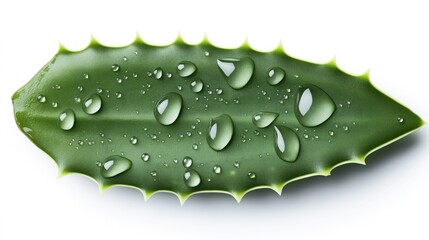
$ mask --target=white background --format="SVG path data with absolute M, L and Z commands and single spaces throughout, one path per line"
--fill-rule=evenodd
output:
M 318 177 L 299 181 L 286 186 L 281 197 L 266 189 L 247 194 L 240 204 L 228 195 L 212 194 L 193 196 L 182 206 L 174 195 L 159 193 L 146 202 L 138 191 L 117 187 L 100 194 L 97 185 L 88 179 L 76 174 L 57 179 L 57 170 L 53 161 L 20 133 L 14 122 L 10 96 L 31 78 L 56 52 L 59 40 L 67 47 L 75 50 L 84 48 L 88 44 L 91 33 L 103 43 L 110 45 L 129 45 L 138 31 L 147 42 L 162 44 L 172 42 L 179 30 L 187 41 L 197 43 L 205 32 L 216 45 L 231 47 L 239 46 L 246 35 L 254 48 L 266 51 L 273 49 L 281 38 L 289 55 L 315 62 L 327 62 L 335 56 L 341 69 L 350 73 L 359 74 L 371 69 L 370 77 L 375 85 L 429 121 L 428 95 L 429 67 L 429 9 L 423 1 L 273 1 L 267 0 L 250 3 L 234 1 L 108 1 L 46 1 L 8 1 L 0 0 L 0 239 L 183 239 L 324 239 L 429 239 L 428 223 L 429 213 L 429 189 L 428 128 L 424 127 L 406 138 L 372 154 L 367 160 L 367 166 L 347 165 L 334 170 L 331 177 Z

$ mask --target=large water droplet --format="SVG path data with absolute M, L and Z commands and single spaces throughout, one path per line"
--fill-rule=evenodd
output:
M 69 130 L 73 128 L 75 121 L 75 115 L 74 111 L 70 109 L 65 109 L 59 116 L 59 124 L 61 129 L 65 130 Z
M 203 84 L 202 80 L 198 78 L 198 79 L 195 80 L 191 82 L 191 90 L 196 93 L 201 92 L 203 88 Z
M 285 77 L 286 73 L 285 72 L 282 68 L 278 67 L 272 67 L 268 72 L 267 81 L 269 84 L 274 86 L 275 85 L 279 84 Z
M 114 72 L 118 72 L 120 70 L 120 66 L 117 64 L 113 64 L 111 67 L 112 71 Z
M 125 172 L 131 168 L 132 164 L 132 162 L 128 159 L 124 157 L 116 155 L 114 155 L 105 159 L 103 165 L 102 163 L 101 171 L 101 175 L 106 178 L 110 178 L 118 175 Z
M 193 159 L 191 157 L 187 156 L 185 158 L 184 156 L 183 162 L 183 166 L 187 168 L 191 167 L 193 163 Z
M 190 169 L 186 171 L 184 175 L 185 184 L 189 187 L 193 187 L 192 188 L 197 186 L 201 183 L 201 179 L 200 175 L 194 170 Z
M 197 68 L 194 63 L 187 61 L 181 61 L 177 66 L 177 71 L 179 75 L 179 76 L 183 77 L 187 77 L 193 74 L 197 69 Z
M 292 162 L 296 161 L 297 158 L 300 150 L 300 143 L 298 137 L 294 131 L 284 126 L 274 126 L 274 142 L 275 150 L 278 156 L 283 160 L 288 162 Z
M 222 169 L 220 165 L 215 165 L 213 168 L 213 172 L 217 174 L 220 174 L 222 171 Z
M 253 74 L 254 70 L 254 63 L 252 59 L 247 57 L 241 58 L 222 58 L 217 60 L 217 64 L 222 71 L 228 83 L 232 88 L 236 89 L 240 89 L 244 87 L 250 80 Z
M 151 156 L 147 153 L 144 153 L 141 155 L 141 159 L 145 162 L 149 161 L 150 157 Z
M 43 95 L 38 95 L 37 100 L 41 103 L 45 103 L 46 101 L 46 97 Z
M 252 118 L 254 125 L 260 128 L 264 128 L 269 126 L 278 116 L 278 114 L 273 112 L 257 112 Z
M 156 68 L 153 73 L 156 79 L 158 79 L 158 80 L 162 78 L 163 74 L 163 70 L 160 68 Z
M 217 151 L 219 151 L 225 148 L 228 144 L 232 138 L 233 132 L 233 122 L 230 116 L 226 114 L 223 114 L 215 118 L 211 119 L 207 136 L 206 137 L 208 143 L 211 148 Z
M 136 145 L 138 142 L 138 138 L 134 136 L 130 138 L 130 143 L 134 145 Z
M 303 125 L 308 127 L 312 127 L 317 126 L 329 119 L 334 112 L 336 108 L 335 104 L 331 98 L 328 94 L 318 87 L 313 85 L 308 85 L 299 89 L 296 99 L 295 108 L 295 114 L 299 122 Z
M 102 101 L 101 97 L 97 94 L 92 94 L 88 99 L 84 101 L 83 108 L 83 109 L 86 113 L 91 115 L 96 113 L 100 110 L 102 105 Z
M 159 100 L 155 106 L 154 111 L 154 115 L 158 122 L 164 125 L 170 125 L 175 122 L 179 115 L 181 111 L 182 105 L 182 98 L 179 94 L 172 92 L 165 94 L 160 100 Z

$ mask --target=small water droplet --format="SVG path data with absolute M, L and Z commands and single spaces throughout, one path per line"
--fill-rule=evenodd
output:
M 254 70 L 254 63 L 252 59 L 247 57 L 241 58 L 222 58 L 217 60 L 217 64 L 223 73 L 225 78 L 230 86 L 235 89 L 240 89 L 244 87 L 250 80 L 253 74 Z
M 153 177 L 156 177 L 157 176 L 157 172 L 155 171 L 151 171 L 150 175 Z
M 251 179 L 255 179 L 256 177 L 256 173 L 252 172 L 248 172 L 247 176 Z
M 85 79 L 89 79 L 89 74 L 85 73 L 83 75 Z
M 52 102 L 51 105 L 53 108 L 57 108 L 58 107 L 58 103 L 56 102 Z
M 221 174 L 222 170 L 221 166 L 219 165 L 215 165 L 213 168 L 213 172 L 217 174 Z
M 210 56 L 210 52 L 208 51 L 204 51 L 204 54 L 206 57 Z
M 110 178 L 118 175 L 125 172 L 131 168 L 132 164 L 131 160 L 128 159 L 124 157 L 116 155 L 114 155 L 105 159 L 100 169 L 101 171 L 101 175 L 106 178 Z
M 203 84 L 204 85 L 201 79 L 199 78 L 197 78 L 197 79 L 191 82 L 191 90 L 196 93 L 201 92 L 203 88 Z
M 150 157 L 151 156 L 147 153 L 144 153 L 141 155 L 141 159 L 145 162 L 149 161 Z
M 313 85 L 308 85 L 299 89 L 296 99 L 295 110 L 295 114 L 299 122 L 303 125 L 307 127 L 312 127 L 317 126 L 329 119 L 334 112 L 336 108 L 334 102 L 328 94 L 318 87 Z
M 134 145 L 136 145 L 138 142 L 138 138 L 134 136 L 130 138 L 130 143 Z
M 273 112 L 257 112 L 252 118 L 253 124 L 258 127 L 261 128 L 265 128 L 269 126 L 278 116 L 278 114 Z
M 266 80 L 269 84 L 274 86 L 275 85 L 279 84 L 285 77 L 286 73 L 285 72 L 282 68 L 278 67 L 274 67 L 269 70 L 267 75 L 268 75 Z
M 348 131 L 349 129 L 350 128 L 346 125 L 344 125 L 343 128 L 344 131 Z
M 162 78 L 163 74 L 163 70 L 160 68 L 156 68 L 153 73 L 156 79 L 158 79 L 158 80 Z
M 240 166 L 241 165 L 237 162 L 236 161 L 233 165 L 234 167 L 239 168 Z
M 197 144 L 193 144 L 192 147 L 194 150 L 198 150 L 198 145 Z
M 185 183 L 188 187 L 197 187 L 201 182 L 201 178 L 200 176 L 195 170 L 189 169 L 184 173 L 184 177 Z
M 398 123 L 404 123 L 404 118 L 400 117 L 398 117 L 397 120 Z
M 75 121 L 75 115 L 74 111 L 70 109 L 65 109 L 59 116 L 59 124 L 61 129 L 65 130 L 69 130 L 73 128 Z
M 117 64 L 113 64 L 111 67 L 112 71 L 114 72 L 118 72 L 120 70 L 120 66 Z
M 103 164 L 99 161 L 97 161 L 96 164 L 96 166 L 101 167 L 102 165 Z
M 231 140 L 232 138 L 234 128 L 233 123 L 233 122 L 230 116 L 226 114 L 223 114 L 213 119 L 212 118 L 209 124 L 209 128 L 208 133 L 206 137 L 206 139 L 208 143 L 211 148 L 217 151 L 219 151 L 225 148 Z
M 172 73 L 168 72 L 166 74 L 167 78 L 169 78 L 169 79 L 173 76 Z
M 187 156 L 185 158 L 184 156 L 183 162 L 183 166 L 187 168 L 191 167 L 193 163 L 193 159 L 191 157 Z
M 215 90 L 216 94 L 221 95 L 223 92 L 224 91 L 220 88 L 216 88 Z
M 274 145 L 276 153 L 277 153 L 278 157 L 285 161 L 289 162 L 293 162 L 297 159 L 300 149 L 300 144 L 299 139 L 295 132 L 289 128 L 284 126 L 274 126 Z
M 129 61 L 128 60 L 128 59 L 125 55 L 123 58 L 124 63 L 125 62 Z
M 97 113 L 101 108 L 102 104 L 102 100 L 100 96 L 96 94 L 94 94 L 84 101 L 83 108 L 84 112 L 91 115 Z
M 335 135 L 334 131 L 330 130 L 329 129 L 328 133 L 330 136 L 334 136 Z
M 157 139 L 157 135 L 155 134 L 151 134 L 150 136 L 152 140 L 156 140 Z
M 115 93 L 116 97 L 117 98 L 119 99 L 122 98 L 122 93 L 121 92 L 117 92 Z
M 179 76 L 183 77 L 187 77 L 192 75 L 197 69 L 197 68 L 194 63 L 187 61 L 181 61 L 177 66 L 177 71 L 179 75 Z
M 172 92 L 165 94 L 160 100 L 159 100 L 155 106 L 154 111 L 154 115 L 156 119 L 160 124 L 165 125 L 170 125 L 174 123 L 178 117 L 181 111 L 182 105 L 182 98 L 179 94 Z
M 304 133 L 303 136 L 306 140 L 307 139 L 309 138 L 309 135 L 306 133 Z
M 46 101 L 46 97 L 43 95 L 39 95 L 38 94 L 37 99 L 40 103 L 45 103 Z

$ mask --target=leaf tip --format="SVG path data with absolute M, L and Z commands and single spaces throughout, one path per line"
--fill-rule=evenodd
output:
M 61 42 L 59 42 L 58 51 L 59 54 L 70 53 L 71 51 L 64 46 Z

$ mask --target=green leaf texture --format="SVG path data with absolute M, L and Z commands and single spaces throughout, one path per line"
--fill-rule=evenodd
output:
M 75 53 L 61 47 L 58 53 L 24 86 L 13 95 L 16 122 L 26 136 L 54 159 L 62 173 L 80 173 L 93 178 L 104 189 L 114 185 L 134 187 L 142 191 L 146 199 L 159 190 L 175 193 L 181 201 L 198 192 L 225 192 L 239 200 L 249 191 L 259 188 L 270 188 L 280 193 L 286 183 L 310 176 L 328 175 L 334 167 L 347 163 L 364 164 L 365 157 L 373 151 L 413 131 L 424 123 L 419 117 L 372 86 L 367 75 L 351 76 L 339 70 L 334 63 L 318 65 L 295 59 L 287 55 L 280 46 L 271 53 L 262 53 L 251 49 L 247 43 L 237 49 L 224 49 L 213 46 L 206 40 L 197 45 L 186 44 L 179 37 L 173 44 L 166 46 L 152 46 L 137 38 L 131 45 L 117 48 L 105 47 L 93 40 L 87 48 Z

